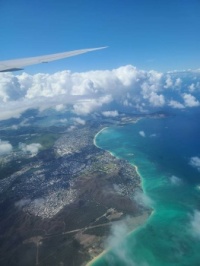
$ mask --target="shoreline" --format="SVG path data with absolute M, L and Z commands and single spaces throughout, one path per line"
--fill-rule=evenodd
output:
M 93 259 L 84 265 L 86 266 L 91 266 L 108 252 L 113 248 L 111 247 L 108 249 L 106 249 L 98 255 L 93 258 L 91 258 Z M 123 237 L 125 238 L 131 234 L 136 232 L 142 226 L 147 223 L 147 222 L 152 216 L 155 212 L 155 210 L 150 205 L 150 207 L 152 210 L 150 214 L 146 219 L 142 225 L 138 225 L 137 227 L 132 230 L 125 236 Z M 130 164 L 135 168 L 136 172 L 138 175 L 140 179 L 141 185 L 142 190 L 144 194 L 146 193 L 145 190 L 144 185 L 144 181 L 142 175 L 139 173 L 138 166 L 132 163 L 128 162 Z M 105 127 L 102 129 L 94 136 L 93 143 L 96 147 L 102 149 L 102 148 L 97 145 L 96 142 L 96 138 L 98 135 L 99 134 L 109 127 Z M 113 156 L 118 159 L 120 158 L 113 153 L 107 150 L 104 150 L 108 152 Z M 142 118 L 140 118 L 136 120 L 135 123 L 136 123 Z
M 93 143 L 97 148 L 101 149 L 96 143 L 96 137 L 102 132 L 106 129 L 110 127 L 103 127 L 100 131 L 96 133 L 93 139 Z
M 122 240 L 129 236 L 133 233 L 134 233 L 142 227 L 150 217 L 152 215 L 152 211 L 149 215 L 149 212 L 147 211 L 146 210 L 143 214 L 136 217 L 134 217 L 130 218 L 135 220 L 136 224 L 134 224 L 134 228 L 129 231 L 123 238 Z M 84 265 L 87 266 L 92 266 L 93 264 L 94 263 L 98 261 L 99 258 L 100 260 L 102 256 L 103 258 L 103 256 L 114 248 L 114 246 L 110 247 L 104 250 L 98 255 L 92 258 L 92 260 L 91 260 Z M 142 220 L 142 221 L 139 225 L 136 221 L 137 220 Z M 145 220 L 144 218 L 145 216 Z
M 84 265 L 87 266 L 92 266 L 93 264 L 94 263 L 103 256 L 109 251 L 109 249 L 105 249 L 105 250 L 100 253 L 100 254 L 95 257 L 90 261 L 86 264 Z

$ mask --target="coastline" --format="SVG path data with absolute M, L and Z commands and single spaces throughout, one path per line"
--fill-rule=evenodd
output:
M 136 217 L 135 217 L 130 218 L 135 221 L 131 223 L 131 224 L 133 228 L 122 238 L 124 239 L 133 233 L 134 233 L 142 227 L 140 226 L 143 226 L 149 218 L 151 216 L 152 212 L 151 211 L 150 216 L 148 210 L 141 215 Z M 111 250 L 112 250 L 113 246 L 104 250 L 98 255 L 92 258 L 92 260 L 86 263 L 85 266 L 93 266 L 93 262 L 94 263 L 98 261 L 98 259 L 100 259 L 107 253 Z
M 173 262 L 178 265 L 198 265 L 200 245 L 196 238 L 196 235 L 191 230 L 191 226 L 194 221 L 195 211 L 198 205 L 199 193 L 200 188 L 197 170 L 193 175 L 191 165 L 185 164 L 185 158 L 190 158 L 188 155 L 198 153 L 198 146 L 190 144 L 197 142 L 197 138 L 196 118 L 191 121 L 191 138 L 186 134 L 179 137 L 178 133 L 185 125 L 191 117 L 179 117 L 178 115 L 163 121 L 141 121 L 136 125 L 122 129 L 114 128 L 108 129 L 96 139 L 97 144 L 103 148 L 111 150 L 119 156 L 128 160 L 132 166 L 133 165 L 141 180 L 140 185 L 146 195 L 150 197 L 149 206 L 152 206 L 152 211 L 143 226 L 138 227 L 138 230 L 134 231 L 124 240 L 124 234 L 119 238 L 122 242 L 119 247 L 115 248 L 115 242 L 110 242 L 111 248 L 105 253 L 93 260 L 88 266 L 112 265 L 129 265 L 133 261 L 135 265 L 146 264 L 158 266 L 161 265 L 169 265 Z M 146 136 L 150 137 L 154 135 L 160 138 L 149 140 L 140 138 L 138 135 L 139 130 L 144 130 Z M 172 177 L 173 175 L 179 178 L 180 183 L 174 183 Z M 187 142 L 187 146 L 181 146 L 183 142 Z M 177 144 L 174 151 L 173 142 Z M 109 237 L 109 231 L 106 235 Z M 188 141 L 192 138 L 192 142 Z
M 96 147 L 101 149 L 101 147 L 99 147 L 96 143 L 96 137 L 102 132 L 106 129 L 110 127 L 103 127 L 100 131 L 96 133 L 93 139 L 93 143 Z
M 150 206 L 152 210 L 150 214 L 143 220 L 142 224 L 141 224 L 137 226 L 128 233 L 124 238 L 128 236 L 133 233 L 146 223 L 154 213 L 156 211 L 151 207 L 153 206 Z M 92 258 L 92 260 L 87 263 L 86 262 L 86 266 L 91 266 L 96 262 L 108 252 L 113 248 L 111 247 L 108 249 L 106 249 L 98 255 L 96 257 Z M 142 191 L 145 193 L 146 193 L 145 190 L 143 183 L 144 181 L 141 174 L 139 172 L 137 165 L 133 164 L 129 162 L 135 169 L 140 179 Z M 96 147 L 102 149 L 102 148 L 97 145 L 96 141 L 96 137 L 102 132 L 109 127 L 105 127 L 102 129 L 94 136 L 93 143 Z M 116 158 L 120 158 L 117 156 L 113 153 L 107 150 L 106 151 L 108 152 L 113 156 Z M 137 123 L 141 118 L 139 118 L 133 123 Z
M 105 250 L 95 257 L 84 266 L 92 266 L 93 264 L 94 263 L 103 256 L 110 250 L 108 249 L 107 251 L 105 248 Z

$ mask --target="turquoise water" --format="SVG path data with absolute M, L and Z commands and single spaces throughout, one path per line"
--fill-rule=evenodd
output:
M 200 173 L 197 168 L 191 166 L 190 161 L 192 157 L 200 157 L 200 126 L 198 120 L 200 114 L 200 110 L 196 109 L 189 112 L 181 112 L 162 119 L 142 119 L 135 124 L 118 127 L 108 128 L 97 135 L 96 140 L 97 145 L 102 148 L 111 152 L 118 157 L 126 159 L 131 163 L 137 166 L 142 182 L 144 192 L 151 200 L 151 206 L 154 210 L 151 216 L 144 225 L 123 239 L 120 244 L 95 262 L 94 266 L 106 265 L 155 266 L 167 266 L 171 265 L 190 266 L 200 266 Z

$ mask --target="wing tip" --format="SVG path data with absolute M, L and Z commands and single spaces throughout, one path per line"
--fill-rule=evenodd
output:
M 90 51 L 94 51 L 108 48 L 110 46 L 101 46 L 103 47 L 91 48 L 86 49 L 84 50 Z

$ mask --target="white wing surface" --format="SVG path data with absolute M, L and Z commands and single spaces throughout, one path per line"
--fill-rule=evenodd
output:
M 101 47 L 97 48 L 93 48 L 77 50 L 60 53 L 53 54 L 35 57 L 26 58 L 3 61 L 0 61 L 0 72 L 7 72 L 21 70 L 26 66 L 32 65 L 35 64 L 46 63 L 57 60 L 69 57 L 74 56 L 85 53 L 102 49 L 107 48 L 105 47 Z

